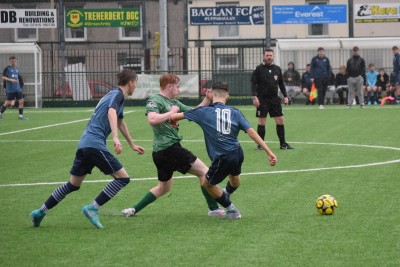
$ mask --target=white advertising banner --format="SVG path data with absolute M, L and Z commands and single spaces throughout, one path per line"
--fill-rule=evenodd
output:
M 396 22 L 400 22 L 400 7 L 399 3 L 370 3 L 366 4 L 354 4 L 354 15 L 355 23 L 379 23 Z
M 0 28 L 57 28 L 57 14 L 56 9 L 0 9 Z
M 145 99 L 151 96 L 160 92 L 159 81 L 160 75 L 154 75 L 142 74 L 138 76 L 138 84 L 136 89 L 133 95 L 128 98 L 137 99 Z M 180 79 L 180 90 L 179 97 L 197 97 L 199 93 L 199 80 L 198 75 L 194 74 L 190 74 L 186 75 L 177 75 Z

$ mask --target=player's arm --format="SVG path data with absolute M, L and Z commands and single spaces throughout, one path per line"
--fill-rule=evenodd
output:
M 118 135 L 118 124 L 117 111 L 113 108 L 110 107 L 108 110 L 108 119 L 110 124 L 111 132 L 114 144 L 114 149 L 117 154 L 120 154 L 122 151 L 122 145 L 119 140 Z
M 168 112 L 161 114 L 158 113 L 153 111 L 147 113 L 147 117 L 148 121 L 151 126 L 157 125 L 166 122 L 164 121 L 168 121 L 171 115 L 178 112 L 179 111 L 179 107 L 177 106 L 172 106 L 169 112 Z
M 6 81 L 14 83 L 18 82 L 18 81 L 7 77 L 7 68 L 5 68 L 3 72 L 2 79 L 4 81 Z
M 261 138 L 258 134 L 253 128 L 249 128 L 247 131 L 247 134 L 259 145 L 263 148 L 266 153 L 267 153 L 270 165 L 273 166 L 277 163 L 277 159 L 273 152 L 270 149 Z
M 212 98 L 212 94 L 211 89 L 207 89 L 206 94 L 203 100 L 202 101 L 197 107 L 208 106 L 211 102 Z
M 175 113 L 171 115 L 169 121 L 170 119 L 170 123 L 173 125 L 176 124 L 177 121 L 185 119 L 184 113 L 182 112 L 180 113 Z
M 144 152 L 144 148 L 140 146 L 135 145 L 132 139 L 127 126 L 124 120 L 122 119 L 118 119 L 118 127 L 120 131 L 130 146 L 134 151 L 137 151 L 139 155 L 143 154 Z

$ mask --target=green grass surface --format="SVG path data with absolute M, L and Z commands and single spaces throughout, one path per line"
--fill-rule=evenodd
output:
M 103 180 L 98 182 L 84 183 L 80 190 L 68 196 L 46 216 L 39 228 L 33 228 L 28 214 L 41 205 L 58 185 L 54 184 L 36 184 L 53 182 L 60 183 L 67 181 L 78 141 L 92 112 L 89 108 L 26 110 L 27 121 L 17 121 L 17 110 L 7 110 L 0 122 L 0 200 L 1 206 L 0 229 L 0 266 L 400 266 L 400 218 L 397 198 L 400 186 L 400 106 L 373 106 L 362 109 L 355 107 L 349 110 L 339 106 L 327 106 L 325 110 L 307 106 L 291 106 L 284 109 L 287 141 L 296 148 L 290 151 L 279 150 L 274 121 L 268 118 L 267 143 L 279 158 L 276 167 L 269 166 L 264 152 L 254 150 L 255 146 L 243 132 L 239 135 L 245 155 L 241 187 L 231 198 L 242 214 L 242 220 L 228 221 L 208 217 L 205 200 L 202 196 L 197 179 L 186 176 L 181 179 L 175 179 L 172 191 L 149 206 L 135 217 L 125 218 L 119 215 L 121 210 L 132 205 L 158 182 L 154 179 L 140 179 L 157 177 L 151 157 L 152 133 L 141 107 L 126 108 L 125 119 L 136 143 L 146 148 L 145 155 L 139 156 L 128 148 L 124 141 L 124 151 L 118 157 L 134 180 L 113 199 L 100 209 L 100 218 L 105 228 L 96 230 L 81 213 L 81 207 L 94 199 L 110 179 L 95 170 L 86 181 Z M 181 133 L 184 137 L 183 145 L 191 150 L 208 165 L 210 161 L 206 155 L 202 132 L 196 124 L 183 121 L 181 125 Z M 334 216 L 320 216 L 313 205 L 321 194 L 332 194 L 338 200 L 339 206 Z M 237 106 L 256 129 L 255 109 L 249 106 Z

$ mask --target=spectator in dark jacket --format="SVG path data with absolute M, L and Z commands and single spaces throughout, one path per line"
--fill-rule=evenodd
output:
M 378 102 L 381 97 L 382 91 L 386 91 L 390 86 L 389 76 L 382 67 L 381 69 L 380 67 L 377 77 L 377 81 L 376 83 L 378 95 Z
M 312 58 L 311 63 L 311 72 L 312 78 L 311 80 L 315 85 L 318 91 L 318 101 L 319 109 L 324 109 L 324 101 L 327 89 L 331 75 L 332 71 L 329 59 L 325 56 L 325 52 L 324 48 L 320 47 L 318 49 L 318 55 Z
M 353 97 L 355 97 L 355 90 L 357 90 L 360 107 L 363 108 L 364 106 L 363 85 L 366 79 L 365 78 L 366 68 L 365 61 L 359 54 L 359 50 L 358 46 L 354 46 L 352 50 L 354 55 L 348 59 L 346 68 L 349 76 L 348 81 L 348 108 L 351 108 L 353 101 Z
M 336 91 L 339 97 L 339 104 L 343 104 L 348 101 L 346 101 L 348 94 L 348 86 L 347 82 L 348 76 L 346 70 L 346 66 L 342 65 L 340 65 L 339 68 L 339 73 L 336 74 L 335 81 L 335 85 Z M 344 97 L 344 92 L 346 92 L 346 97 L 345 99 Z
M 380 68 L 377 77 L 377 83 L 378 91 L 386 91 L 386 90 L 390 85 L 389 75 L 387 74 L 383 68 Z
M 283 74 L 283 79 L 289 99 L 289 105 L 293 102 L 292 98 L 298 95 L 301 91 L 300 84 L 301 86 L 301 80 L 299 72 L 295 70 L 295 66 L 293 62 L 289 62 L 288 64 L 288 68 Z
M 306 101 L 306 105 L 308 105 L 312 102 L 309 99 L 309 97 L 311 90 L 312 85 L 310 67 L 311 69 L 311 64 L 307 64 L 306 67 L 306 71 L 302 74 L 301 83 L 302 93 L 306 96 L 307 100 Z M 313 99 L 312 104 L 314 104 L 315 100 L 314 101 Z

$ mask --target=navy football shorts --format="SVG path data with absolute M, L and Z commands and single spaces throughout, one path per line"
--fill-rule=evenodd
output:
M 7 93 L 6 95 L 6 99 L 7 101 L 11 101 L 16 99 L 17 100 L 23 99 L 23 94 L 22 92 L 18 92 L 16 93 Z
M 213 161 L 206 175 L 206 178 L 209 183 L 213 185 L 216 185 L 223 181 L 229 174 L 235 176 L 240 175 L 241 171 L 241 167 L 244 159 L 243 149 L 239 146 L 236 150 L 232 151 L 217 158 Z
M 70 173 L 72 175 L 78 176 L 82 176 L 87 174 L 91 174 L 92 168 L 96 167 L 105 174 L 108 175 L 115 173 L 123 167 L 119 161 L 108 151 L 98 149 L 94 148 L 83 148 L 77 150 L 75 159 L 72 167 Z

